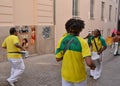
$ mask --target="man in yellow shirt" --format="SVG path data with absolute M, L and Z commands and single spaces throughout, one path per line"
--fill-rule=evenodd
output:
M 20 45 L 20 44 L 19 40 L 17 36 L 17 32 L 16 28 L 12 27 L 11 29 L 10 27 L 10 35 L 7 37 L 5 39 L 2 44 L 2 47 L 6 49 L 7 49 L 7 53 L 8 61 L 10 62 L 11 66 L 11 72 L 9 78 L 7 79 L 8 83 L 12 86 L 16 86 L 14 84 L 14 82 L 16 82 L 20 74 L 21 75 L 24 71 L 25 67 L 22 57 L 20 53 L 21 49 L 23 52 L 24 50 Z
M 76 18 L 73 18 L 69 20 L 66 23 L 66 28 L 67 34 L 66 34 L 63 36 L 62 36 L 57 45 L 56 54 L 56 60 L 58 61 L 62 61 L 62 68 L 61 72 L 62 78 L 62 86 L 87 86 L 86 79 L 87 81 L 86 71 L 84 61 L 85 60 L 87 64 L 91 69 L 95 69 L 95 66 L 90 57 L 91 55 L 89 47 L 87 41 L 80 37 L 79 36 L 80 33 L 84 27 L 84 21 L 81 20 Z M 66 47 L 67 45 L 67 49 Z

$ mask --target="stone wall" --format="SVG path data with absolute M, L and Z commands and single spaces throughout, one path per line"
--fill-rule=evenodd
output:
M 37 43 L 36 41 L 37 45 L 36 43 L 37 48 L 36 46 L 37 50 L 37 53 L 41 54 L 45 54 L 54 53 L 55 51 L 55 45 L 54 41 L 55 43 L 54 38 L 54 27 L 52 26 L 36 26 L 36 27 L 37 41 L 36 39 Z
M 0 27 L 0 62 L 7 60 L 6 59 L 6 49 L 4 49 L 1 47 L 2 43 L 6 36 L 7 37 L 9 34 L 9 28 L 11 27 Z

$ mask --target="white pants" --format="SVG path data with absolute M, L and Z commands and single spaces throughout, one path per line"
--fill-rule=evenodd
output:
M 73 83 L 65 81 L 62 77 L 62 86 L 87 86 L 87 80 L 84 81 L 79 83 Z
M 11 70 L 10 77 L 6 80 L 13 82 L 15 82 L 24 71 L 25 67 L 24 62 L 22 58 L 18 59 L 8 59 L 9 63 L 10 61 L 11 66 Z
M 114 55 L 118 54 L 118 42 L 115 42 L 115 44 Z
M 96 66 L 95 70 L 90 70 L 90 75 L 93 76 L 94 79 L 96 79 L 100 78 L 102 69 L 102 61 L 101 63 L 99 59 L 95 60 L 93 60 L 93 61 Z

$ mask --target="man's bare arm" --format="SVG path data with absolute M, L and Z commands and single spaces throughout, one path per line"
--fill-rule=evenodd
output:
M 92 61 L 90 56 L 86 57 L 85 58 L 86 63 L 93 71 L 96 67 L 95 64 L 92 62 L 94 61 Z

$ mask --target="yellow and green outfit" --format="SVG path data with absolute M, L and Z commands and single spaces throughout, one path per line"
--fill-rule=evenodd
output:
M 100 49 L 102 49 L 102 48 L 107 46 L 107 45 L 104 38 L 101 36 L 99 37 L 92 37 L 90 41 L 88 42 L 90 46 L 91 44 L 92 49 L 91 47 L 92 51 L 92 59 L 94 63 L 96 66 L 95 70 L 90 70 L 90 75 L 93 76 L 93 79 L 97 79 L 100 78 L 102 70 L 102 62 L 98 59 L 102 58 L 103 55 L 101 54 L 99 55 L 97 54 Z M 95 43 L 96 41 L 96 45 L 95 47 Z M 97 50 L 98 47 L 98 52 Z M 96 58 L 99 57 L 101 58 Z M 97 45 L 97 49 L 96 47 Z M 94 41 L 95 41 L 95 42 L 94 43 Z
M 67 34 L 63 36 L 59 41 L 57 45 L 56 54 L 56 58 L 60 58 L 63 57 L 62 63 L 62 65 L 61 74 L 63 79 L 69 82 L 76 83 L 82 82 L 82 81 L 86 80 L 86 70 L 84 62 L 84 58 L 91 55 L 89 47 L 87 41 L 82 38 L 78 36 L 74 36 L 70 34 Z M 73 38 L 73 40 L 69 46 L 69 47 L 63 56 L 63 50 L 64 52 L 64 49 L 71 38 Z
M 92 45 L 92 51 L 97 52 L 96 45 L 95 47 L 94 40 L 95 40 L 98 50 L 100 50 L 103 46 L 107 46 L 107 45 L 104 38 L 101 36 L 99 37 L 91 37 L 91 38 L 88 43 Z

